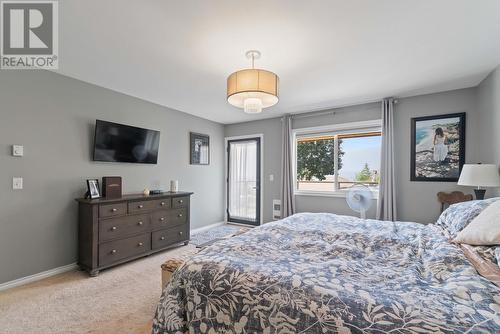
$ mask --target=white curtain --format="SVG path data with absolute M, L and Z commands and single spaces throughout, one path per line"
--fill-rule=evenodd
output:
M 295 210 L 295 203 L 293 189 L 293 185 L 292 158 L 292 147 L 291 143 L 292 125 L 292 117 L 289 115 L 285 115 L 282 119 L 282 163 L 281 165 L 282 169 L 281 192 L 281 216 L 284 218 L 294 214 Z
M 257 141 L 245 141 L 230 144 L 230 162 L 229 173 L 230 183 L 229 181 L 230 188 L 229 211 L 232 218 L 241 218 L 247 220 L 256 220 L 256 194 L 257 182 L 256 178 L 257 156 Z
M 379 195 L 377 206 L 377 219 L 394 221 L 397 219 L 396 204 L 395 174 L 394 157 L 394 98 L 387 98 L 382 101 L 382 140 Z

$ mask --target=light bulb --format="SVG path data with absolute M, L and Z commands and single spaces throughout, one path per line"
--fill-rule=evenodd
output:
M 262 112 L 262 100 L 258 98 L 248 98 L 244 100 L 244 112 L 247 113 L 251 114 L 258 113 Z

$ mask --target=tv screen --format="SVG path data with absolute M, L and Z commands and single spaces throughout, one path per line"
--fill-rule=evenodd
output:
M 159 142 L 160 132 L 158 131 L 141 128 L 120 124 L 100 120 L 96 120 L 94 146 L 94 152 L 93 157 L 94 161 L 117 162 L 157 164 Z

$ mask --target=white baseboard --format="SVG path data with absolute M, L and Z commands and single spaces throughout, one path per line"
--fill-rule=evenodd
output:
M 195 234 L 212 228 L 218 226 L 226 224 L 225 222 L 220 222 L 212 224 L 209 225 L 194 229 L 191 229 L 190 232 L 191 234 Z
M 6 290 L 12 288 L 30 283 L 59 274 L 66 272 L 71 271 L 78 269 L 78 265 L 75 263 L 59 267 L 42 272 L 24 277 L 0 284 L 0 291 Z

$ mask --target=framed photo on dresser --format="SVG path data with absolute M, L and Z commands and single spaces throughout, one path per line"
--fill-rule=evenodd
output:
M 87 191 L 86 198 L 94 199 L 96 198 L 100 198 L 101 196 L 99 186 L 99 181 L 96 179 L 88 179 L 87 182 Z
M 462 167 L 465 162 L 465 145 L 466 113 L 449 114 L 412 118 L 411 121 L 411 172 L 410 170 L 411 181 L 454 182 L 458 181 Z

